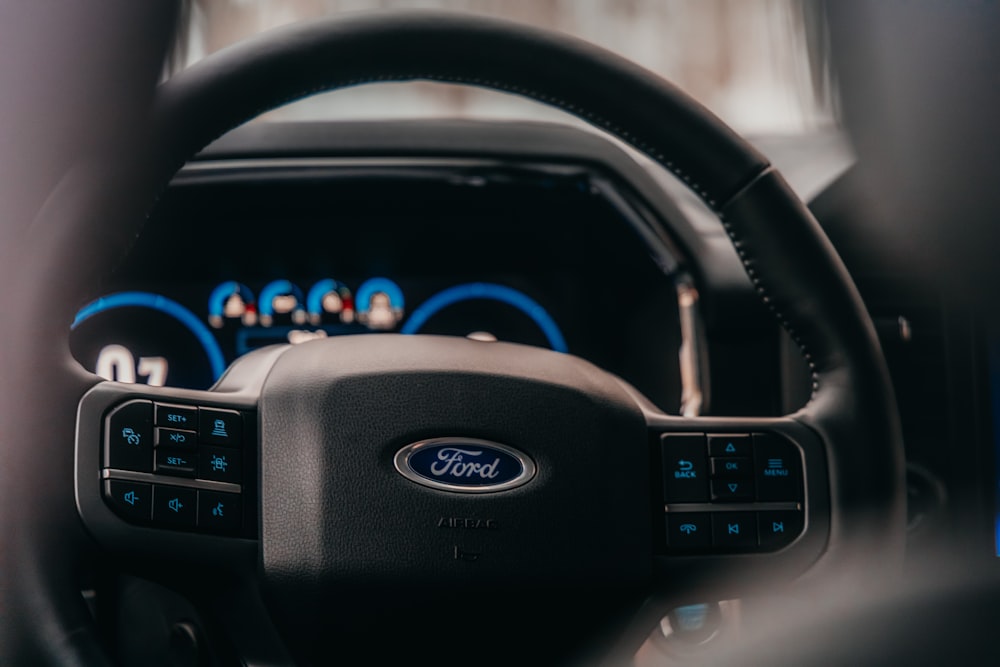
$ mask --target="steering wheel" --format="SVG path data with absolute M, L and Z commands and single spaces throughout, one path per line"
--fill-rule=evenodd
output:
M 356 15 L 278 29 L 219 52 L 159 86 L 145 134 L 132 138 L 128 154 L 83 164 L 60 185 L 19 246 L 19 318 L 5 320 L 4 378 L 19 390 L 4 392 L 3 572 L 4 648 L 12 663 L 103 664 L 108 660 L 80 593 L 81 581 L 108 566 L 176 586 L 207 613 L 246 663 L 419 660 L 441 664 L 566 663 L 606 654 L 624 630 L 661 616 L 667 603 L 706 591 L 736 597 L 762 583 L 791 589 L 827 575 L 871 571 L 873 552 L 887 573 L 901 557 L 905 526 L 902 444 L 892 389 L 872 324 L 847 272 L 819 226 L 768 161 L 712 114 L 671 84 L 607 51 L 567 36 L 499 20 L 432 12 Z M 762 301 L 801 349 L 812 377 L 812 397 L 800 411 L 778 418 L 685 418 L 663 414 L 622 380 L 576 357 L 523 346 L 417 335 L 344 337 L 269 348 L 242 357 L 209 392 L 105 383 L 72 361 L 66 338 L 74 311 L 128 249 L 157 197 L 184 162 L 220 135 L 267 110 L 310 94 L 363 83 L 419 79 L 465 84 L 514 93 L 568 111 L 629 144 L 678 176 L 717 213 Z M 163 451 L 187 452 L 189 477 L 169 475 Z M 163 447 L 176 434 L 199 443 L 191 449 Z

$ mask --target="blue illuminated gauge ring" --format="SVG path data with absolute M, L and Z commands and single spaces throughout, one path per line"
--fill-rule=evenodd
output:
M 225 315 L 225 303 L 228 298 L 234 294 L 238 294 L 245 305 L 249 305 L 253 304 L 253 293 L 246 285 L 233 281 L 227 281 L 217 286 L 209 296 L 208 309 L 210 323 L 214 320 L 218 322 L 218 326 L 220 326 Z
M 284 294 L 293 294 L 297 302 L 295 310 L 303 310 L 305 306 L 302 291 L 295 285 L 289 281 L 281 279 L 271 282 L 262 289 L 259 296 L 258 312 L 261 317 L 271 317 L 274 315 L 273 306 L 273 301 L 274 297 Z
M 473 300 L 490 300 L 502 302 L 521 310 L 537 324 L 548 340 L 550 347 L 557 352 L 568 353 L 568 348 L 560 329 L 552 318 L 542 306 L 522 292 L 506 286 L 492 283 L 467 283 L 448 288 L 436 294 L 415 309 L 401 329 L 401 334 L 416 334 L 432 316 L 448 306 L 464 301 Z
M 387 278 L 375 277 L 364 282 L 358 289 L 355 295 L 355 306 L 358 313 L 367 313 L 371 308 L 371 298 L 378 292 L 384 293 L 388 298 L 392 309 L 401 311 L 404 307 L 404 299 L 402 291 L 396 283 Z
M 77 314 L 71 326 L 72 331 L 89 318 L 100 313 L 120 308 L 129 307 L 147 308 L 163 313 L 176 319 L 190 331 L 201 344 L 209 360 L 214 380 L 218 380 L 225 371 L 226 365 L 221 348 L 208 327 L 192 312 L 178 303 L 161 295 L 145 292 L 120 292 L 101 297 L 83 307 Z

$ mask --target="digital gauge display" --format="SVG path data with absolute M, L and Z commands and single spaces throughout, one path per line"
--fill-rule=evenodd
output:
M 390 278 L 375 277 L 360 281 L 353 290 L 347 282 L 325 277 L 308 283 L 307 287 L 283 278 L 261 284 L 256 292 L 247 282 L 228 280 L 202 290 L 188 290 L 201 293 L 176 299 L 148 291 L 123 291 L 106 295 L 82 307 L 71 326 L 70 347 L 75 358 L 89 370 L 108 380 L 204 390 L 216 382 L 233 360 L 257 348 L 275 344 L 294 344 L 331 336 L 393 332 L 405 334 L 425 333 L 464 336 L 481 340 L 501 340 L 546 347 L 567 353 L 568 345 L 558 325 L 543 306 L 522 291 L 494 282 L 463 283 L 431 292 L 419 286 L 414 291 L 423 297 L 409 313 L 403 289 Z
M 166 297 L 146 292 L 120 292 L 97 299 L 80 310 L 73 323 L 70 344 L 74 356 L 84 367 L 109 380 L 124 382 L 138 382 L 155 386 L 172 386 L 192 388 L 206 388 L 221 376 L 226 366 L 225 356 L 215 336 L 197 315 L 183 305 Z

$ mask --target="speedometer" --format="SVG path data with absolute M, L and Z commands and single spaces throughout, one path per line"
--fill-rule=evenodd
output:
M 457 333 L 481 340 L 502 340 L 549 347 L 558 352 L 568 352 L 567 344 L 558 325 L 542 306 L 522 292 L 500 284 L 476 282 L 454 286 L 435 294 L 414 311 L 401 329 L 402 334 L 430 333 L 453 334 Z
M 120 292 L 97 299 L 80 310 L 73 324 L 70 339 L 71 352 L 84 367 L 109 380 L 144 383 L 152 385 L 204 389 L 214 383 L 225 370 L 226 362 L 220 346 L 207 326 L 192 312 L 180 304 L 164 296 L 147 292 Z

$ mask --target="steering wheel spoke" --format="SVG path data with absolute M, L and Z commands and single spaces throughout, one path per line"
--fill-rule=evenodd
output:
M 195 391 L 104 382 L 95 385 L 79 402 L 76 438 L 76 498 L 82 520 L 101 545 L 141 571 L 144 563 L 166 559 L 239 569 L 239 563 L 252 570 L 257 549 L 257 449 L 256 388 L 224 391 Z
M 754 418 L 674 417 L 648 412 L 652 481 L 654 536 L 657 575 L 672 592 L 694 573 L 732 580 L 737 572 L 748 591 L 756 582 L 746 569 L 759 571 L 771 585 L 793 580 L 820 556 L 828 538 L 830 517 L 828 478 L 823 444 L 816 433 L 793 418 Z

